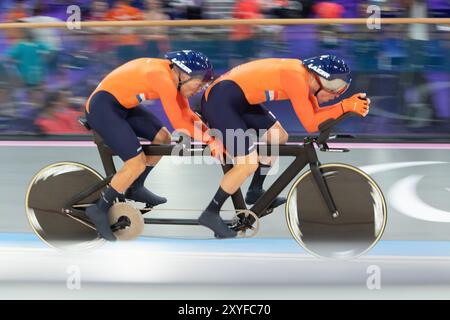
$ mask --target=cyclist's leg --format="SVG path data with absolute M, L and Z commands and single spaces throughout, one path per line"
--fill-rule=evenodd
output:
M 212 229 L 221 237 L 232 237 L 236 235 L 236 232 L 230 230 L 220 218 L 219 212 L 224 202 L 233 194 L 238 190 L 247 177 L 251 175 L 257 168 L 257 154 L 254 142 L 254 137 L 245 134 L 237 134 L 236 130 L 241 130 L 242 133 L 248 129 L 242 118 L 242 114 L 240 108 L 248 104 L 242 91 L 233 81 L 224 81 L 215 85 L 209 93 L 208 99 L 202 98 L 202 113 L 211 128 L 219 131 L 222 135 L 223 144 L 227 151 L 234 159 L 235 164 L 232 169 L 225 174 L 215 195 L 199 219 L 200 223 Z
M 110 228 L 109 222 L 108 211 L 115 199 L 125 192 L 128 188 L 139 176 L 144 171 L 146 160 L 138 139 L 133 130 L 126 120 L 126 117 L 129 111 L 120 105 L 116 98 L 109 93 L 104 91 L 99 91 L 90 100 L 89 112 L 87 112 L 86 117 L 89 124 L 102 138 L 105 144 L 124 161 L 124 165 L 114 176 L 110 184 L 103 193 L 96 205 L 88 208 L 86 213 L 96 227 L 101 236 L 108 240 L 113 241 L 115 237 Z
M 212 200 L 199 218 L 199 223 L 213 230 L 219 238 L 224 238 L 235 237 L 237 232 L 230 230 L 220 217 L 219 213 L 225 201 L 238 190 L 243 183 L 258 167 L 258 156 L 256 151 L 254 148 L 250 154 L 234 157 L 235 164 L 232 169 L 227 172 L 222 179 L 219 187 Z
M 129 117 L 127 119 L 137 136 L 145 139 L 155 144 L 169 144 L 171 140 L 171 135 L 167 128 L 163 124 L 160 119 L 151 112 L 147 110 L 142 106 L 140 106 L 131 110 Z M 147 166 L 154 166 L 158 163 L 162 156 L 146 156 L 147 160 Z
M 211 128 L 219 131 L 222 136 L 222 141 L 227 153 L 233 157 L 234 167 L 222 178 L 221 185 L 227 193 L 234 194 L 245 180 L 249 176 L 256 170 L 257 163 L 256 140 L 256 136 L 247 130 L 249 129 L 243 118 L 243 113 L 249 105 L 240 87 L 232 81 L 222 81 L 214 86 L 211 90 L 207 102 L 204 98 L 202 101 L 202 113 Z
M 156 144 L 165 144 L 170 143 L 171 136 L 168 130 L 163 125 L 161 121 L 153 114 L 142 106 L 139 106 L 131 111 L 127 119 L 128 122 L 138 137 L 144 138 Z M 145 203 L 149 208 L 167 202 L 167 199 L 159 196 L 153 193 L 144 187 L 145 180 L 151 171 L 161 158 L 161 156 L 146 156 L 146 167 L 144 171 L 132 184 L 125 194 L 126 198 Z
M 282 144 L 287 142 L 288 136 L 287 132 L 284 129 L 273 114 L 262 105 L 253 105 L 243 116 L 244 120 L 248 126 L 258 131 L 259 140 L 271 144 Z M 260 164 L 254 174 L 245 199 L 247 204 L 254 204 L 264 193 L 263 183 L 269 171 L 271 166 L 276 161 L 276 155 L 267 156 L 260 154 L 259 159 Z M 286 198 L 282 197 L 277 197 L 272 203 L 269 208 L 274 208 L 286 203 Z
M 233 168 L 226 173 L 222 179 L 220 183 L 220 187 L 230 195 L 234 194 L 238 190 L 248 177 L 252 175 L 257 170 L 258 166 L 258 155 L 256 149 L 253 149 L 250 153 L 245 155 L 241 155 L 234 157 L 234 164 Z
M 266 142 L 268 144 L 275 144 L 279 145 L 281 144 L 285 144 L 288 140 L 289 135 L 279 121 L 276 121 L 262 136 L 260 139 L 262 142 Z M 260 155 L 260 162 L 264 164 L 269 164 L 267 165 L 273 164 L 277 157 L 278 156 L 270 157 L 271 158 L 266 160 L 263 156 Z

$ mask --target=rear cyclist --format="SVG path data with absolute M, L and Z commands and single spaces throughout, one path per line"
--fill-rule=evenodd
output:
M 303 60 L 295 59 L 261 59 L 238 66 L 219 78 L 208 88 L 203 96 L 201 112 L 211 129 L 218 129 L 223 137 L 223 145 L 234 160 L 234 167 L 224 176 L 214 197 L 199 219 L 199 223 L 213 230 L 218 237 L 224 238 L 236 236 L 236 231 L 230 229 L 220 217 L 219 211 L 226 199 L 237 191 L 245 180 L 253 173 L 253 177 L 245 199 L 248 204 L 254 204 L 264 192 L 263 183 L 265 178 L 264 167 L 269 167 L 275 159 L 259 157 L 255 147 L 256 139 L 245 135 L 244 148 L 237 148 L 240 144 L 236 135 L 227 136 L 226 129 L 239 130 L 254 129 L 263 133 L 258 139 L 269 144 L 282 144 L 287 142 L 288 134 L 272 113 L 265 108 L 262 103 L 278 100 L 290 100 L 297 117 L 308 132 L 318 131 L 319 124 L 329 119 L 336 119 L 344 113 L 352 111 L 365 117 L 369 111 L 370 101 L 364 93 L 359 93 L 336 104 L 326 107 L 319 107 L 319 105 L 338 98 L 348 89 L 351 79 L 349 67 L 343 60 L 331 55 L 323 55 Z M 284 203 L 287 199 L 279 197 L 270 205 L 274 208 Z
M 213 68 L 208 58 L 200 52 L 185 50 L 165 54 L 165 59 L 143 58 L 133 60 L 115 69 L 103 79 L 89 98 L 86 107 L 86 118 L 90 126 L 101 136 L 105 143 L 124 161 L 124 165 L 114 176 L 99 200 L 94 206 L 87 208 L 86 214 L 94 224 L 100 235 L 107 240 L 112 241 L 116 239 L 110 227 L 108 212 L 114 200 L 122 194 L 128 199 L 144 203 L 148 206 L 155 206 L 166 202 L 165 198 L 155 195 L 144 187 L 144 182 L 148 174 L 160 159 L 160 156 L 146 156 L 137 137 L 143 138 L 158 144 L 170 143 L 171 135 L 158 118 L 139 104 L 144 100 L 160 99 L 164 109 L 174 129 L 185 129 L 194 137 L 194 123 L 198 124 L 203 133 L 208 129 L 190 108 L 188 98 L 202 90 L 213 78 Z M 203 142 L 209 143 L 209 137 L 205 132 L 202 136 Z

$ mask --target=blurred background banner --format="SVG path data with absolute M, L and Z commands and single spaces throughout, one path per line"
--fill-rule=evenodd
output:
M 372 101 L 370 114 L 363 120 L 352 119 L 341 125 L 340 131 L 373 140 L 428 141 L 450 141 L 450 19 L 445 19 L 443 23 L 382 23 L 378 25 L 336 23 L 326 23 L 270 24 L 193 26 L 117 26 L 83 27 L 73 30 L 66 28 L 5 28 L 0 30 L 0 139 L 64 138 L 89 138 L 89 133 L 77 123 L 77 118 L 84 113 L 84 105 L 88 97 L 105 75 L 124 62 L 141 57 L 161 57 L 169 50 L 191 49 L 201 51 L 210 57 L 215 67 L 217 76 L 235 66 L 250 60 L 277 57 L 302 59 L 319 54 L 335 54 L 344 58 L 351 67 L 353 75 L 352 85 L 343 98 L 358 92 L 367 92 Z M 381 18 L 450 18 L 450 4 L 448 0 L 357 1 L 271 0 L 222 0 L 132 1 L 42 0 L 26 1 L 0 0 L 0 22 L 42 23 L 53 22 L 65 22 L 68 18 L 67 8 L 75 4 L 81 9 L 81 21 L 241 19 L 367 18 L 378 12 Z M 304 136 L 305 132 L 290 106 L 290 102 L 277 102 L 267 105 L 294 138 Z M 172 129 L 158 101 L 148 101 L 143 105 L 157 115 Z M 191 107 L 197 109 L 201 96 L 191 98 Z

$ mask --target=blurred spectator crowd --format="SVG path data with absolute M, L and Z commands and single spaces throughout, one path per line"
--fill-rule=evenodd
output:
M 370 5 L 376 5 L 381 7 L 383 17 L 408 17 L 416 5 L 424 5 L 426 9 L 425 17 L 450 17 L 450 4 L 448 0 L 315 0 L 154 0 L 18 0 L 1 0 L 0 5 L 0 22 L 8 22 L 25 17 L 38 16 L 46 16 L 64 20 L 67 16 L 67 6 L 77 5 L 81 8 L 83 15 L 83 20 L 124 20 L 128 18 L 133 20 L 162 18 L 169 19 L 259 18 L 336 18 L 340 17 L 347 18 L 366 17 L 367 15 L 361 8 Z M 154 11 L 158 11 L 158 16 L 154 16 Z
M 6 29 L 0 33 L 0 134 L 88 134 L 75 120 L 82 114 L 85 100 L 105 74 L 126 61 L 143 56 L 160 57 L 167 51 L 187 48 L 200 50 L 211 57 L 219 74 L 238 64 L 252 59 L 278 56 L 303 58 L 321 53 L 333 53 L 345 57 L 350 63 L 355 73 L 354 90 L 368 91 L 381 106 L 378 110 L 381 120 L 376 120 L 364 130 L 406 133 L 410 130 L 442 130 L 449 133 L 450 109 L 449 104 L 450 64 L 448 54 L 450 48 L 449 25 L 388 25 L 370 30 L 366 25 L 330 25 L 279 26 L 185 27 L 114 28 L 110 27 L 84 28 L 80 30 L 52 29 Z M 54 0 L 0 0 L 0 22 L 44 22 L 66 21 L 68 17 L 67 8 L 75 4 L 81 8 L 81 21 L 197 19 L 306 18 L 342 18 L 367 17 L 372 14 L 369 5 L 377 5 L 381 10 L 381 17 L 450 17 L 450 0 L 347 0 L 331 1 L 309 0 Z M 402 129 L 394 128 L 400 124 L 405 125 Z M 279 117 L 289 117 L 286 112 Z

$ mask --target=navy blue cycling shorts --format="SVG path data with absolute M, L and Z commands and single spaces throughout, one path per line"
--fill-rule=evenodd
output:
M 248 102 L 242 90 L 234 81 L 228 80 L 224 80 L 214 85 L 211 89 L 208 96 L 208 100 L 203 96 L 201 104 L 201 113 L 211 129 L 216 129 L 221 133 L 224 146 L 229 153 L 234 157 L 247 155 L 252 152 L 258 139 L 269 129 L 276 123 L 277 119 L 264 105 L 260 104 L 253 105 Z M 241 134 L 237 131 L 235 131 L 240 129 L 251 134 Z M 227 129 L 230 131 L 227 135 Z
M 101 136 L 107 146 L 124 161 L 126 161 L 138 155 L 142 150 L 138 137 L 152 141 L 163 126 L 162 122 L 154 115 L 140 106 L 130 109 L 124 108 L 113 95 L 105 91 L 99 91 L 91 97 L 89 105 L 89 112 L 86 112 L 86 118 L 90 127 Z

